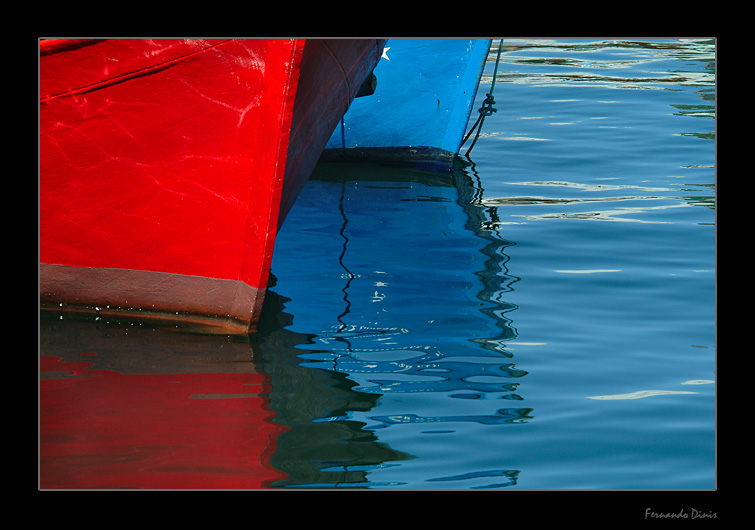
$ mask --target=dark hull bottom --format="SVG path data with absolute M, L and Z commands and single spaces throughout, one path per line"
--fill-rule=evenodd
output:
M 264 290 L 258 289 L 240 281 L 131 269 L 76 267 L 58 265 L 40 264 L 40 308 L 44 311 L 71 311 L 94 316 L 137 321 L 160 322 L 211 333 L 230 334 L 247 333 L 259 314 L 264 297 Z
M 376 147 L 336 149 L 325 149 L 319 160 L 327 162 L 345 161 L 349 162 L 366 161 L 382 164 L 413 168 L 419 168 L 431 170 L 449 170 L 454 164 L 455 154 L 437 147 L 416 146 L 418 147 Z

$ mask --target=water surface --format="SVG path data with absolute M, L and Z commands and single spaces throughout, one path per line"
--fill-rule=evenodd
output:
M 715 482 L 715 45 L 710 40 L 597 41 L 575 40 L 504 40 L 494 93 L 498 111 L 485 120 L 482 136 L 446 183 L 395 170 L 321 166 L 289 218 L 278 241 L 273 269 L 293 320 L 288 329 L 309 336 L 309 344 L 298 346 L 301 366 L 343 377 L 356 398 L 375 397 L 374 406 L 337 409 L 312 421 L 348 425 L 356 444 L 370 439 L 403 454 L 386 461 L 329 459 L 327 449 L 317 456 L 321 473 L 316 480 L 292 474 L 276 485 L 291 487 L 607 489 L 713 488 Z M 479 106 L 492 80 L 495 47 L 487 65 L 478 97 Z M 359 480 L 348 480 L 351 470 L 359 470 Z M 281 450 L 272 461 L 286 460 Z

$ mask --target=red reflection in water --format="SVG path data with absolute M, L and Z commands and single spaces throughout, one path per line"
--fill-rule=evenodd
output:
M 217 489 L 246 489 L 261 488 L 286 475 L 274 469 L 268 461 L 276 446 L 277 435 L 285 429 L 271 421 L 274 415 L 267 406 L 270 381 L 268 375 L 257 373 L 203 373 L 128 375 L 109 370 L 90 369 L 92 362 L 66 362 L 57 357 L 41 357 L 40 366 L 45 376 L 40 383 L 40 485 L 41 489 L 74 488 Z

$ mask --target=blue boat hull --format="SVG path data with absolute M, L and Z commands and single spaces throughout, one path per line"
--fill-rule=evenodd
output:
M 378 85 L 372 95 L 355 99 L 330 139 L 323 154 L 324 160 L 354 160 L 365 159 L 382 163 L 438 169 L 450 168 L 463 140 L 490 45 L 490 39 L 392 39 L 387 42 L 384 55 L 374 70 Z

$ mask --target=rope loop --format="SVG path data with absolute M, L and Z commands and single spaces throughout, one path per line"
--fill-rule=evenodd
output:
M 489 116 L 498 110 L 493 107 L 495 100 L 492 93 L 487 93 L 486 98 L 482 104 L 482 105 L 478 112 L 484 116 Z
M 494 107 L 495 101 L 493 95 L 493 91 L 495 87 L 497 72 L 500 60 L 503 39 L 501 39 L 499 43 L 493 76 L 491 84 L 490 92 L 486 94 L 486 97 L 478 111 L 480 115 L 477 120 L 463 140 L 461 145 L 463 145 L 471 135 L 474 130 L 477 129 L 474 140 L 464 155 L 468 156 L 475 144 L 480 134 L 485 117 L 489 116 L 498 111 Z

